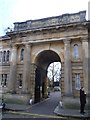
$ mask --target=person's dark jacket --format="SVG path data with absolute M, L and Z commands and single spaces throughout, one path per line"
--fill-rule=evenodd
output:
M 85 92 L 80 89 L 80 103 L 82 104 L 86 104 L 86 94 L 84 93 Z

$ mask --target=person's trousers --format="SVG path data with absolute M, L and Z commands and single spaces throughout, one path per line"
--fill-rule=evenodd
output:
M 80 108 L 81 111 L 79 112 L 84 113 L 85 104 L 81 104 L 80 107 Z

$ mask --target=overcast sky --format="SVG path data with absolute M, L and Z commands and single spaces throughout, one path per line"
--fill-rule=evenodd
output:
M 47 17 L 56 16 L 68 13 L 73 13 L 85 10 L 87 11 L 87 19 L 88 17 L 88 3 L 90 0 L 0 0 L 0 36 L 4 34 L 7 27 L 11 27 L 11 28 L 13 27 L 13 23 L 16 22 L 22 22 L 27 20 L 43 18 Z

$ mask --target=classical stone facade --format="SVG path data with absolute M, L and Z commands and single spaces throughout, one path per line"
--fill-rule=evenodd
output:
M 86 90 L 87 94 L 89 94 L 88 87 L 88 33 L 88 21 L 86 21 L 85 17 L 86 13 L 85 11 L 81 11 L 81 12 L 73 14 L 67 14 L 59 16 L 47 18 L 36 20 L 30 20 L 25 22 L 15 23 L 14 24 L 14 29 L 13 31 L 9 31 L 6 35 L 0 38 L 0 76 L 1 88 L 6 92 L 10 93 L 10 94 L 14 93 L 20 95 L 29 95 L 33 100 L 34 101 L 39 102 L 42 97 L 42 96 L 46 97 L 46 87 L 45 87 L 47 83 L 47 69 L 50 63 L 55 62 L 61 62 L 61 74 L 62 72 L 61 81 L 61 90 L 62 96 L 72 96 L 74 97 L 79 96 L 79 90 L 81 86 L 84 86 Z

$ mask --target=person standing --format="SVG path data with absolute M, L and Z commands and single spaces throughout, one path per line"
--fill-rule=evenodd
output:
M 85 113 L 84 110 L 86 102 L 86 95 L 84 87 L 81 87 L 80 92 L 80 113 L 83 114 Z

